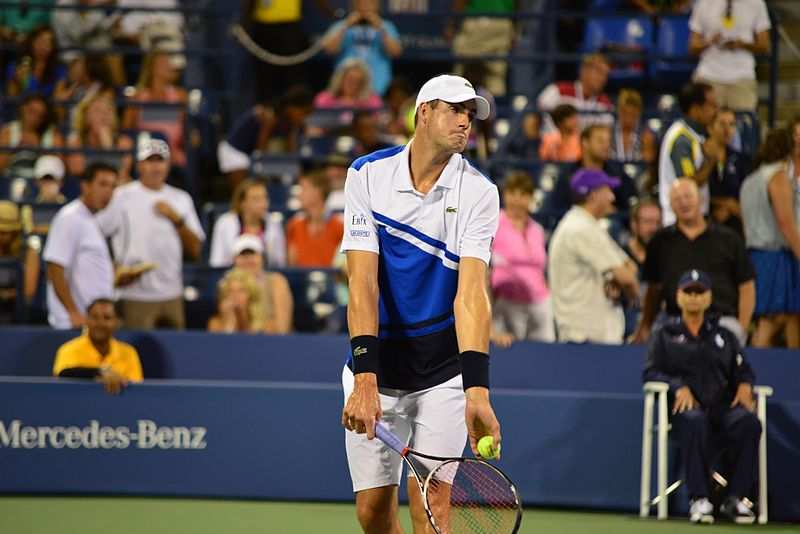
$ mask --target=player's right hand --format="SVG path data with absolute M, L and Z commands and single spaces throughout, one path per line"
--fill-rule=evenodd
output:
M 378 390 L 376 373 L 360 373 L 354 376 L 354 388 L 347 401 L 342 414 L 342 425 L 348 430 L 362 434 L 366 432 L 368 440 L 375 439 L 375 425 L 382 415 Z

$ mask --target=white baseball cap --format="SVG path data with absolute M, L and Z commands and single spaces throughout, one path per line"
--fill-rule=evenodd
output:
M 262 254 L 264 250 L 263 240 L 257 236 L 252 234 L 242 234 L 235 240 L 233 248 L 233 253 L 234 257 L 237 256 L 245 251 L 249 250 L 258 254 Z
M 59 157 L 52 155 L 43 155 L 37 159 L 34 170 L 34 175 L 36 179 L 40 179 L 46 176 L 50 176 L 59 181 L 63 180 L 65 172 L 65 167 L 62 161 Z
M 490 116 L 490 106 L 488 101 L 481 96 L 477 95 L 473 86 L 467 79 L 459 76 L 443 74 L 430 79 L 423 85 L 418 94 L 416 100 L 416 110 L 423 103 L 435 100 L 440 100 L 450 103 L 459 103 L 474 100 L 476 105 L 476 118 L 480 120 L 484 120 Z
M 139 140 L 137 150 L 137 161 L 143 161 L 153 156 L 159 156 L 166 160 L 170 160 L 170 151 L 169 146 L 166 141 L 158 138 L 147 136 L 142 136 Z

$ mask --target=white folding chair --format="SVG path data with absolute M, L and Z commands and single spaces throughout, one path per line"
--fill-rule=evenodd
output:
M 657 506 L 657 519 L 662 520 L 668 518 L 668 496 L 681 485 L 681 479 L 668 486 L 668 433 L 671 426 L 668 419 L 668 398 L 669 384 L 662 382 L 648 382 L 643 385 L 644 396 L 644 406 L 642 442 L 642 464 L 640 494 L 640 517 L 649 517 L 651 506 Z M 759 448 L 758 470 L 759 474 L 759 507 L 758 524 L 766 524 L 768 520 L 767 477 L 767 405 L 766 398 L 773 395 L 773 389 L 768 386 L 754 386 L 753 390 L 756 397 L 757 415 L 762 427 Z M 655 430 L 657 434 L 657 495 L 651 499 L 652 440 L 654 431 L 654 408 L 657 403 L 658 420 Z M 724 479 L 715 473 L 715 479 L 724 483 Z

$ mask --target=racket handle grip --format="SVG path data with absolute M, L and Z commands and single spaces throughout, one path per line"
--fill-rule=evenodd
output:
M 378 438 L 397 453 L 403 456 L 406 446 L 394 433 L 381 423 L 377 421 L 375 428 L 375 433 Z

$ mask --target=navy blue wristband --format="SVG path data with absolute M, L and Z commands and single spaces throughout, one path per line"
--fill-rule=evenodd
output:
M 377 336 L 367 335 L 352 337 L 350 341 L 351 345 L 352 369 L 354 374 L 369 372 L 377 374 L 379 361 L 379 342 Z
M 463 389 L 466 390 L 471 387 L 477 386 L 482 387 L 489 388 L 489 355 L 478 351 L 465 351 L 460 354 L 462 373 Z

